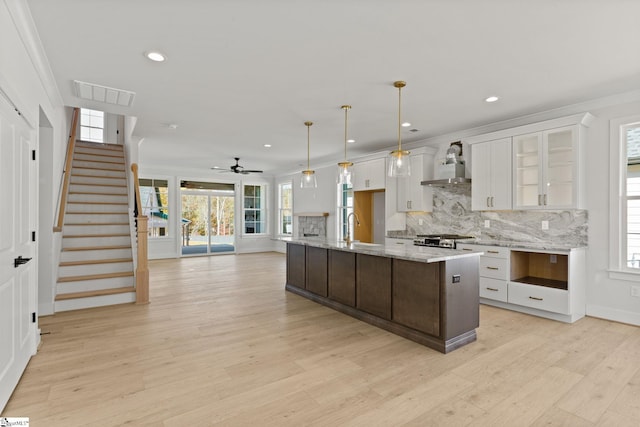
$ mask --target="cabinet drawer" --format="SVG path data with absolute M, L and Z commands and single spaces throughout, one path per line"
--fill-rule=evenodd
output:
M 507 289 L 508 285 L 506 280 L 500 280 L 482 277 L 481 276 L 479 283 L 480 283 L 479 290 L 479 297 L 505 302 L 507 302 Z
M 469 244 L 463 243 L 465 244 L 458 244 L 456 249 L 467 250 L 482 251 L 486 257 L 498 258 L 509 259 L 510 250 L 509 248 L 489 245 L 481 245 Z
M 493 258 L 482 256 L 480 258 L 480 277 L 485 277 L 502 280 L 508 280 L 508 259 Z
M 570 314 L 569 307 L 569 295 L 567 291 L 539 286 L 526 284 L 515 282 L 509 282 L 508 289 L 508 302 L 511 303 L 557 313 Z

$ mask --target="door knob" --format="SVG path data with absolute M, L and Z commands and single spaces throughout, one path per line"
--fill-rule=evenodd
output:
M 23 264 L 25 264 L 31 260 L 33 258 L 23 258 L 22 256 L 18 256 L 18 257 L 14 259 L 14 267 L 16 268 Z

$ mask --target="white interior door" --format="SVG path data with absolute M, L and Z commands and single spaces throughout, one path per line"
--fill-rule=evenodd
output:
M 36 203 L 35 198 L 35 166 L 32 160 L 32 138 L 33 132 L 3 97 L 0 97 L 0 200 L 2 204 L 0 210 L 0 413 L 5 406 L 20 378 L 31 356 L 35 353 L 37 340 L 37 326 L 35 322 L 36 290 L 36 264 L 35 260 L 21 264 L 15 261 L 18 257 L 33 258 L 36 252 L 31 233 L 35 228 Z

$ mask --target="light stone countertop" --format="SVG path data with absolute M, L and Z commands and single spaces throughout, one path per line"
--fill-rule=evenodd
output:
M 461 240 L 457 243 L 465 244 L 469 244 L 504 247 L 512 249 L 540 250 L 553 251 L 559 251 L 568 252 L 575 249 L 586 248 L 586 246 L 580 247 L 564 245 L 559 243 L 527 242 L 522 242 L 502 240 L 493 240 L 471 239 L 466 240 Z
M 355 242 L 348 245 L 343 241 L 328 240 L 324 238 L 303 238 L 281 237 L 276 239 L 284 242 L 335 250 L 358 253 L 369 255 L 400 259 L 412 261 L 431 263 L 479 256 L 484 253 L 481 251 L 466 251 L 444 248 L 417 246 L 386 246 L 382 244 L 371 244 Z

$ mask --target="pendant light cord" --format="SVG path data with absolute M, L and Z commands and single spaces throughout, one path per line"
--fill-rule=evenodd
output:
M 401 139 L 401 107 L 402 103 L 401 98 L 401 92 L 402 88 L 400 85 L 398 88 L 399 93 L 398 114 L 398 149 L 401 153 L 402 149 L 401 144 L 402 144 Z

